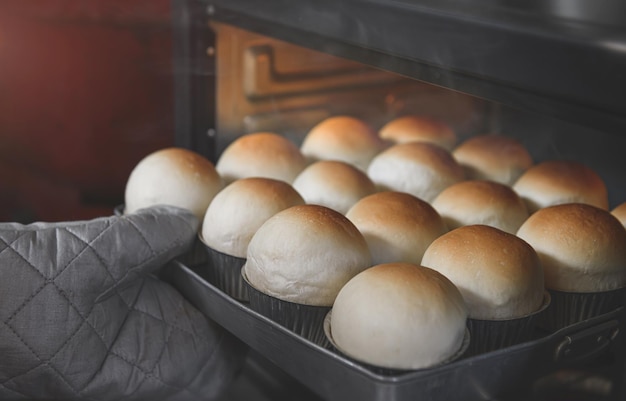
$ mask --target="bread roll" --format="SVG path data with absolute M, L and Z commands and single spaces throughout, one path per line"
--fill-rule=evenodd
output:
M 344 214 L 360 199 L 377 191 L 374 184 L 365 173 L 354 166 L 344 162 L 326 160 L 316 162 L 307 167 L 294 181 L 293 186 L 302 196 L 307 203 L 325 206 Z
M 541 162 L 528 170 L 514 183 L 513 188 L 522 198 L 526 203 L 530 214 L 541 208 L 566 203 L 584 203 L 608 210 L 608 194 L 605 184 L 599 175 L 587 166 L 579 162 L 559 160 Z
M 361 234 L 347 218 L 338 212 L 320 205 L 302 205 L 291 207 L 276 214 L 270 218 L 257 230 L 248 247 L 247 258 L 244 270 L 250 284 L 259 291 L 276 298 L 295 303 L 320 306 L 331 306 L 339 290 L 350 278 L 371 265 L 371 259 L 367 244 Z
M 429 367 L 445 361 L 457 354 L 462 345 L 466 327 L 467 311 L 461 295 L 456 287 L 445 277 L 433 270 L 416 265 L 403 263 L 394 263 L 374 266 L 357 275 L 342 288 L 333 306 L 331 317 L 331 331 L 333 340 L 340 351 L 360 361 L 378 366 L 395 369 L 416 369 Z
M 541 209 L 532 215 L 520 228 L 517 235 L 535 248 L 541 260 L 545 273 L 545 283 L 547 288 L 558 291 L 587 293 L 607 291 L 626 287 L 626 229 L 606 210 L 584 204 L 563 204 Z
M 206 245 L 222 253 L 242 258 L 246 257 L 248 244 L 256 230 L 269 218 L 280 211 L 296 205 L 304 204 L 304 200 L 294 188 L 286 182 L 267 178 L 252 177 L 237 180 L 226 187 L 216 195 L 205 213 L 202 229 L 202 238 Z
M 490 180 L 512 186 L 518 178 L 529 168 L 533 165 L 533 160 L 526 148 L 519 142 L 513 138 L 500 135 L 480 135 L 468 139 L 451 152 L 459 164 L 463 166 L 467 179 L 482 180 Z
M 133 169 L 126 184 L 125 191 L 125 214 L 133 213 L 139 209 L 160 204 L 175 206 L 190 210 L 201 221 L 210 202 L 223 186 L 221 178 L 214 166 L 209 160 L 197 153 L 183 148 L 167 148 L 153 152 L 142 159 Z
M 444 189 L 451 185 L 464 179 L 463 169 L 454 159 L 449 152 L 439 146 L 423 142 L 413 142 L 393 146 L 376 156 L 372 161 L 368 169 L 368 174 L 370 178 L 377 186 L 380 191 L 396 191 L 409 193 L 425 201 L 430 202 Z
M 365 197 L 359 201 L 350 209 L 346 215 L 363 235 L 369 247 L 372 258 L 372 264 L 379 264 L 393 262 L 405 262 L 419 264 L 425 251 L 433 240 L 445 233 L 447 229 L 442 219 L 432 206 L 420 199 L 407 193 L 388 191 L 390 192 L 381 192 Z
M 396 144 L 411 142 L 427 142 L 436 144 L 444 148 L 450 152 L 456 144 L 457 140 L 456 134 L 450 126 L 441 120 L 426 116 L 409 115 L 394 119 L 386 124 L 378 131 L 381 138 L 392 142 Z
M 626 227 L 626 202 L 623 202 L 623 203 L 614 208 L 611 212 L 622 224 L 622 225 Z
M 518 318 L 537 311 L 542 306 L 545 289 L 543 271 L 536 253 L 530 245 L 516 236 L 492 227 L 483 225 L 472 225 L 458 228 L 447 233 L 435 240 L 425 252 L 421 265 L 435 269 L 452 281 L 459 289 L 468 307 L 470 318 L 484 320 L 498 320 Z
M 337 160 L 351 164 L 365 172 L 372 158 L 386 147 L 385 143 L 369 125 L 357 118 L 346 116 L 335 116 L 324 120 L 312 128 L 306 136 L 301 146 L 302 153 L 308 158 L 310 162 L 320 160 Z
M 291 184 L 299 173 L 307 166 L 306 160 L 296 145 L 286 138 L 274 133 L 263 132 L 244 135 L 232 142 L 223 152 L 215 167 L 227 184 L 237 179 L 251 177 L 265 177 L 284 181 Z
M 441 216 L 450 230 L 467 225 L 481 224 L 495 227 L 511 234 L 515 234 L 523 222 L 528 218 L 529 214 L 525 204 L 515 191 L 505 184 L 482 180 L 469 180 L 454 184 L 443 190 L 433 201 L 432 205 Z

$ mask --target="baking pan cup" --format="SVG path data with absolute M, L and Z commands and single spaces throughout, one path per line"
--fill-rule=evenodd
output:
M 551 294 L 547 291 L 544 291 L 544 295 L 543 302 L 539 310 L 519 318 L 509 319 L 485 320 L 468 318 L 468 326 L 472 340 L 467 351 L 466 356 L 472 356 L 507 347 L 534 339 L 538 320 L 545 314 L 552 302 Z
M 323 322 L 326 315 L 330 310 L 331 306 L 318 306 L 295 303 L 283 300 L 266 294 L 258 290 L 249 283 L 245 275 L 245 271 L 242 268 L 241 275 L 244 282 L 248 289 L 250 308 L 312 342 L 324 348 L 329 348 L 330 346 L 323 329 Z
M 464 338 L 458 351 L 448 358 L 434 365 L 418 369 L 406 370 L 408 369 L 396 369 L 378 366 L 363 362 L 353 357 L 348 355 L 341 350 L 334 341 L 332 334 L 331 322 L 332 310 L 330 310 L 326 315 L 324 319 L 323 326 L 325 336 L 329 345 L 328 348 L 345 358 L 354 362 L 366 368 L 374 373 L 387 376 L 396 376 L 415 371 L 431 369 L 435 367 L 444 365 L 463 358 L 466 354 L 471 342 L 470 338 L 471 334 L 468 328 L 466 328 Z
M 613 290 L 603 292 L 583 293 L 565 292 L 553 290 L 549 290 L 552 300 L 550 307 L 547 310 L 540 318 L 538 322 L 539 327 L 550 332 L 555 331 L 590 318 L 610 312 L 626 304 L 626 288 Z
M 218 251 L 207 245 L 200 234 L 198 234 L 198 241 L 201 245 L 203 253 L 207 257 L 207 262 L 197 266 L 199 271 L 208 281 L 233 298 L 243 302 L 249 302 L 248 289 L 242 279 L 241 273 L 241 269 L 245 263 L 246 259 L 226 254 Z
M 183 254 L 176 258 L 183 263 L 188 266 L 205 266 L 209 263 L 206 251 L 203 243 L 196 237 L 193 241 L 191 246 L 189 250 Z

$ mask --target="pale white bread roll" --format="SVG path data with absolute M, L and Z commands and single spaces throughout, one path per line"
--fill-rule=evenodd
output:
M 294 181 L 293 186 L 302 196 L 307 203 L 325 206 L 344 214 L 360 199 L 375 192 L 377 188 L 365 173 L 356 167 L 345 162 L 330 160 L 316 161 L 303 170 Z
M 624 202 L 614 208 L 611 212 L 622 224 L 622 225 L 626 227 L 626 202 Z
M 292 206 L 304 204 L 304 201 L 298 192 L 289 184 L 283 181 L 258 177 L 252 177 L 237 180 L 227 186 L 214 197 L 205 214 L 202 229 L 202 239 L 206 245 L 220 252 L 245 259 L 249 242 L 256 231 L 265 221 L 275 214 Z
M 237 179 L 251 177 L 265 177 L 284 181 L 291 184 L 296 177 L 306 166 L 307 162 L 297 146 L 288 139 L 277 134 L 268 132 L 261 132 L 243 135 L 231 143 L 222 153 L 216 164 L 216 168 L 227 184 Z
M 446 123 L 442 120 L 427 116 L 417 115 L 410 115 L 397 118 L 388 122 L 379 130 L 379 134 L 382 139 L 398 144 L 418 141 L 427 142 L 436 144 L 450 151 L 453 149 L 457 142 L 457 136 L 453 129 Z
M 125 206 L 124 213 L 129 214 L 146 207 L 162 204 L 180 207 L 190 210 L 201 222 L 208 206 L 212 199 L 223 187 L 222 179 L 211 162 L 200 154 L 183 148 L 166 148 L 154 152 L 143 158 L 132 170 L 125 187 Z
M 481 224 L 494 227 L 515 235 L 523 222 L 528 218 L 529 214 L 525 203 L 511 187 L 497 182 L 484 180 L 469 180 L 456 183 L 443 190 L 433 201 L 432 205 L 442 217 L 449 230 L 468 225 Z
M 573 203 L 553 206 L 541 209 L 532 215 L 520 228 L 517 235 L 534 247 L 540 258 L 545 272 L 545 283 L 547 288 L 558 291 L 584 293 L 607 291 L 626 287 L 626 229 L 620 224 L 619 220 L 608 211 L 590 205 Z
M 424 142 L 414 142 L 395 145 L 382 152 L 373 159 L 368 169 L 368 176 L 377 186 L 380 191 L 396 191 L 409 193 L 425 201 L 430 202 L 444 189 L 451 185 L 464 179 L 464 173 L 462 167 L 457 163 L 449 152 L 440 146 Z
M 513 138 L 501 135 L 480 135 L 467 139 L 451 152 L 459 164 L 463 166 L 468 179 L 489 180 L 512 186 L 522 174 L 533 165 L 533 160 L 527 149 L 520 142 Z
M 372 265 L 393 262 L 404 262 L 420 264 L 423 254 L 433 240 L 448 231 L 442 219 L 432 206 L 426 202 L 410 194 L 401 192 L 385 191 L 364 197 L 353 206 L 346 215 L 363 235 L 369 247 L 372 258 Z
M 300 304 L 323 306 L 331 306 L 338 292 L 348 280 L 361 271 L 371 266 L 371 258 L 367 244 L 359 231 L 345 216 L 329 208 L 318 205 L 300 205 L 283 210 L 270 218 L 257 230 L 248 247 L 247 258 L 244 271 L 250 284 L 259 291 L 279 299 Z
M 330 327 L 333 341 L 340 351 L 357 360 L 373 365 L 395 369 L 417 369 L 430 367 L 451 359 L 461 349 L 466 328 L 467 310 L 462 297 L 458 290 L 447 278 L 435 271 L 421 266 L 405 263 L 379 264 L 358 274 L 342 288 L 332 308 Z
M 468 307 L 470 318 L 482 320 L 504 320 L 522 317 L 539 310 L 543 303 L 545 287 L 543 271 L 537 254 L 531 246 L 520 238 L 493 227 L 482 225 L 471 225 L 458 228 L 447 233 L 435 240 L 425 252 L 421 265 L 435 269 L 452 281 L 459 289 Z
M 372 158 L 386 147 L 385 142 L 378 136 L 377 132 L 366 123 L 360 119 L 348 116 L 334 116 L 321 121 L 308 132 L 300 148 L 302 153 L 312 162 L 318 160 L 337 160 L 352 164 L 365 172 Z
M 513 188 L 522 198 L 526 203 L 530 213 L 549 206 L 567 203 L 584 203 L 608 210 L 608 193 L 605 183 L 597 173 L 587 166 L 579 162 L 560 160 L 543 161 L 528 170 L 514 183 Z

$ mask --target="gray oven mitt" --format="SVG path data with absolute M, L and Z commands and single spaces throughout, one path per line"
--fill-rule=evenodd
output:
M 197 234 L 198 220 L 190 213 L 174 207 L 154 207 L 126 216 L 115 216 L 71 223 L 0 224 L 0 399 L 170 400 L 204 400 L 219 396 L 237 373 L 243 359 L 243 351 L 238 341 L 187 303 L 175 289 L 150 274 L 188 249 Z

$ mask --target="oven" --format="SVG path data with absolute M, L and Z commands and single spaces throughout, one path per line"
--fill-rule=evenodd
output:
M 506 134 L 524 143 L 536 162 L 554 159 L 575 159 L 593 168 L 607 184 L 611 209 L 626 200 L 624 176 L 626 169 L 626 57 L 625 6 L 620 2 L 547 1 L 509 2 L 490 0 L 486 2 L 413 0 L 291 0 L 173 0 L 176 145 L 200 152 L 215 163 L 224 149 L 237 138 L 248 133 L 274 131 L 299 144 L 317 122 L 334 115 L 353 115 L 377 128 L 396 117 L 409 113 L 428 114 L 449 123 L 462 140 L 484 133 Z M 538 337 L 526 343 L 456 361 L 450 365 L 397 376 L 381 375 L 305 340 L 251 310 L 215 288 L 189 263 L 178 261 L 168 272 L 168 278 L 200 310 L 240 338 L 250 349 L 243 371 L 227 399 L 434 400 L 626 399 L 624 308 Z

